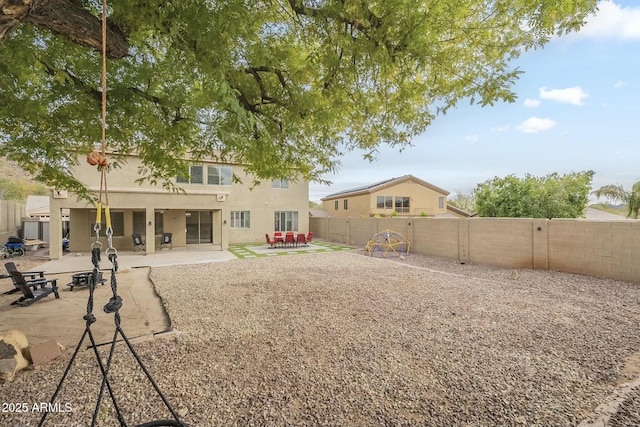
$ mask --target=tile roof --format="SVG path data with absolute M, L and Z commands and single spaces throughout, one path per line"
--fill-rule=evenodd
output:
M 320 200 L 329 200 L 342 197 L 359 195 L 369 193 L 407 181 L 413 181 L 440 193 L 444 195 L 449 195 L 448 191 L 434 185 L 411 175 L 405 175 L 401 177 L 393 178 L 371 184 L 366 186 L 358 187 L 346 190 L 328 195 Z

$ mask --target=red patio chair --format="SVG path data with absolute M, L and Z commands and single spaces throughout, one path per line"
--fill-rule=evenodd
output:
M 290 245 L 293 246 L 295 245 L 295 240 L 294 233 L 292 232 L 287 232 L 285 235 L 284 245 L 288 246 Z
M 313 232 L 309 232 L 306 239 L 306 244 L 311 243 L 313 234 L 311 233 Z
M 305 245 L 306 247 L 306 237 L 304 233 L 298 233 L 296 239 L 296 245 Z
M 269 247 L 272 248 L 276 246 L 277 245 L 277 241 L 271 238 L 267 232 L 265 235 L 267 243 L 271 246 Z

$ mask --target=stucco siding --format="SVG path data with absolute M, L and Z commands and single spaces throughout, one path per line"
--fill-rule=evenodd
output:
M 196 236 L 198 241 L 220 246 L 224 249 L 231 243 L 263 242 L 265 233 L 274 233 L 275 212 L 297 213 L 297 232 L 309 232 L 308 197 L 308 182 L 301 180 L 295 182 L 291 180 L 286 188 L 274 188 L 268 180 L 253 187 L 253 177 L 246 175 L 241 165 L 228 165 L 211 162 L 197 162 L 203 166 L 204 184 L 176 183 L 184 192 L 172 192 L 144 181 L 141 185 L 135 184 L 140 159 L 130 156 L 127 163 L 108 174 L 109 205 L 112 212 L 121 212 L 124 220 L 121 235 L 113 237 L 114 246 L 118 249 L 132 250 L 133 212 L 144 212 L 146 234 L 142 237 L 147 241 L 147 252 L 154 252 L 160 243 L 160 236 L 154 220 L 157 213 L 162 215 L 162 232 L 172 232 L 173 246 L 183 246 L 187 244 L 186 230 L 189 225 L 186 216 L 192 214 L 191 218 L 205 218 L 201 234 Z M 52 223 L 56 223 L 62 208 L 70 208 L 70 248 L 74 251 L 88 251 L 92 241 L 90 226 L 92 221 L 90 211 L 96 207 L 70 194 L 66 197 L 56 197 L 52 194 L 50 206 Z M 230 185 L 209 185 L 206 181 L 206 170 L 208 165 L 232 167 L 234 174 L 240 178 L 241 183 L 234 182 Z M 95 192 L 100 188 L 100 174 L 94 167 L 81 163 L 74 170 L 73 174 Z M 57 243 L 62 238 L 60 230 L 52 226 L 52 259 L 61 256 Z M 232 212 L 249 212 L 249 227 L 237 220 L 238 213 L 232 229 Z

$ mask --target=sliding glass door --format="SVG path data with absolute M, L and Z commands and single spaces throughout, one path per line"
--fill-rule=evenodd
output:
M 212 228 L 213 220 L 211 211 L 186 211 L 186 244 L 199 244 L 212 243 Z

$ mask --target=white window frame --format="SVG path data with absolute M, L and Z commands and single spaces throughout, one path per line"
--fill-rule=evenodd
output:
M 221 166 L 207 165 L 207 185 L 213 185 L 228 186 L 232 185 L 233 175 L 233 171 L 231 167 L 227 166 Z M 213 176 L 217 177 L 218 182 L 210 182 L 210 180 Z M 216 174 L 214 176 L 209 172 L 212 170 L 216 170 Z
M 246 229 L 250 228 L 250 211 L 230 211 L 230 228 L 246 228 Z
M 287 179 L 276 179 L 272 181 L 272 185 L 271 186 L 272 188 L 283 189 L 288 189 L 289 187 L 289 180 Z
M 279 231 L 284 232 L 289 231 L 298 232 L 298 225 L 299 211 L 275 211 L 274 216 L 274 231 Z

